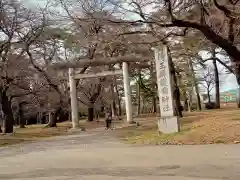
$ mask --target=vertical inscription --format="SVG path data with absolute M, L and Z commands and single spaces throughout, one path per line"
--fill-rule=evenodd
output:
M 160 99 L 161 105 L 160 105 L 163 112 L 167 112 L 172 110 L 169 104 L 170 102 L 171 104 L 169 96 L 169 91 L 171 91 L 171 89 L 169 89 L 170 86 L 167 74 L 168 66 L 166 59 L 158 55 L 159 60 L 160 68 L 159 76 L 160 80 L 160 93 L 161 91 Z

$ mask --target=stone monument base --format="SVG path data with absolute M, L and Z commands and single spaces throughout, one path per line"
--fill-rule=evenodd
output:
M 160 117 L 160 119 L 158 121 L 158 130 L 163 133 L 172 133 L 179 132 L 180 130 L 179 118 L 176 116 L 170 116 L 168 117 Z

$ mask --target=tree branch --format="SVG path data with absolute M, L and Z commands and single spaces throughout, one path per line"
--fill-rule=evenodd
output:
M 88 103 L 87 103 L 83 101 L 79 98 L 78 97 L 78 101 L 79 101 L 83 104 L 87 106 L 88 106 Z
M 174 19 L 173 24 L 178 27 L 188 27 L 197 29 L 202 32 L 205 36 L 205 37 L 211 41 L 215 44 L 216 44 L 223 49 L 232 57 L 234 61 L 240 61 L 239 57 L 240 53 L 236 46 L 235 46 L 230 42 L 222 37 L 218 35 L 207 25 L 202 25 L 197 23 L 181 20 Z
M 236 46 L 235 46 L 228 40 L 215 33 L 208 25 L 204 24 L 200 24 L 195 22 L 182 20 L 175 18 L 172 11 L 171 1 L 169 0 L 165 0 L 169 14 L 171 17 L 172 21 L 172 25 L 174 25 L 178 27 L 187 27 L 196 29 L 200 31 L 204 34 L 206 38 L 223 49 L 232 57 L 234 61 L 240 61 L 239 56 L 240 56 L 240 52 L 237 48 Z M 213 0 L 215 1 L 217 0 Z
M 32 92 L 34 91 L 30 91 L 28 92 L 14 95 L 11 96 L 11 99 L 19 97 L 21 97 L 32 94 L 36 94 L 37 92 L 38 91 Z
M 219 5 L 217 2 L 217 0 L 213 0 L 214 4 L 216 7 L 218 9 L 224 13 L 226 17 L 230 18 L 234 18 L 235 17 L 231 16 L 232 12 L 223 5 Z
M 42 74 L 48 83 L 50 87 L 51 87 L 59 94 L 60 102 L 61 104 L 62 102 L 62 94 L 58 87 L 58 85 L 54 84 L 49 77 L 45 71 L 40 68 L 40 67 L 35 64 L 33 57 L 29 49 L 29 45 L 26 49 L 26 51 L 29 57 L 31 63 L 36 70 Z
M 217 57 L 213 57 L 211 58 L 210 58 L 202 60 L 203 64 L 204 63 L 210 60 L 214 60 L 215 59 L 217 61 L 223 66 L 230 72 L 234 74 L 235 74 L 234 70 L 230 67 L 227 65 L 222 61 L 218 58 Z

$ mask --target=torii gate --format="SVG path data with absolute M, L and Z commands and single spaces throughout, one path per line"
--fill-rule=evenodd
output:
M 132 102 L 130 85 L 129 74 L 129 67 L 127 62 L 123 62 L 122 66 L 122 70 L 109 71 L 105 71 L 97 73 L 87 74 L 75 74 L 75 72 L 73 68 L 69 68 L 69 79 L 70 89 L 71 107 L 72 127 L 74 128 L 78 128 L 79 123 L 78 118 L 77 96 L 76 87 L 76 79 L 92 78 L 96 77 L 109 76 L 119 75 L 123 75 L 124 90 L 125 98 L 126 111 L 127 121 L 128 123 L 132 123 L 133 122 L 132 107 Z
M 129 123 L 133 122 L 132 109 L 131 94 L 128 68 L 129 62 L 149 62 L 148 56 L 145 59 L 141 56 L 134 55 L 129 57 L 120 57 L 117 59 L 109 59 L 107 62 L 106 59 L 96 60 L 79 61 L 70 63 L 65 63 L 55 64 L 54 66 L 59 69 L 64 69 L 69 68 L 69 78 L 70 88 L 71 104 L 71 108 L 72 124 L 73 128 L 78 128 L 78 114 L 77 101 L 76 84 L 75 79 L 87 78 L 105 76 L 112 75 L 123 74 L 124 84 L 125 103 L 126 107 L 127 122 Z M 160 132 L 167 133 L 171 133 L 180 131 L 179 124 L 179 118 L 174 115 L 174 103 L 173 99 L 172 76 L 171 78 L 169 59 L 167 46 L 163 44 L 159 46 L 152 49 L 154 52 L 156 68 L 157 80 L 158 92 L 161 116 L 158 121 L 158 128 Z M 110 71 L 92 74 L 81 74 L 75 75 L 73 68 L 78 67 L 95 66 L 108 65 L 117 63 L 123 63 L 123 69 L 115 71 Z

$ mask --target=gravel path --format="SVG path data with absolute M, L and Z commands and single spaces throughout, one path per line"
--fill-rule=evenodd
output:
M 99 131 L 82 132 L 78 135 L 62 137 L 58 137 L 53 140 L 41 141 L 29 144 L 20 144 L 3 148 L 0 149 L 0 180 L 94 180 L 156 180 L 160 179 L 167 180 L 217 180 L 221 179 L 228 180 L 240 180 L 240 145 L 213 145 L 191 146 L 129 146 L 121 143 L 111 135 L 111 131 L 105 131 L 101 130 Z

